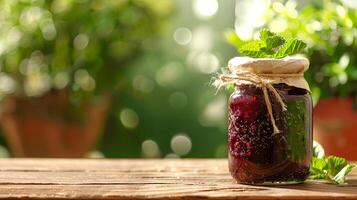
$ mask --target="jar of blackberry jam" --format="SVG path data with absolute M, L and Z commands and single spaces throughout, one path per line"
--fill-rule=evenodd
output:
M 228 65 L 230 73 L 220 75 L 219 80 L 221 85 L 232 84 L 236 87 L 230 97 L 228 107 L 229 112 L 228 123 L 228 145 L 229 167 L 230 173 L 237 182 L 248 184 L 293 184 L 303 182 L 309 174 L 309 167 L 312 155 L 312 102 L 308 85 L 302 74 L 308 69 L 309 63 L 306 58 L 298 57 L 288 57 L 281 59 L 266 59 L 262 58 L 256 59 L 245 57 L 238 57 L 231 60 Z

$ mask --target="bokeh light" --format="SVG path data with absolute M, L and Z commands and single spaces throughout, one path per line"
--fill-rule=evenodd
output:
M 137 114 L 134 110 L 128 108 L 124 108 L 120 113 L 119 117 L 121 122 L 122 123 L 124 127 L 131 129 L 136 128 L 138 126 L 139 122 L 139 118 Z
M 14 92 L 16 88 L 16 81 L 12 78 L 9 76 L 3 73 L 0 73 L 0 95 L 3 94 L 10 94 Z
M 193 3 L 193 8 L 194 12 L 198 18 L 203 19 L 208 19 L 215 15 L 219 8 L 219 5 L 217 0 L 194 0 Z
M 175 41 L 177 41 L 175 42 L 181 45 L 186 45 L 190 43 L 192 38 L 192 34 L 190 30 L 188 28 L 184 27 L 179 27 L 181 28 L 176 29 L 173 36 Z
M 225 109 L 227 105 L 226 102 L 227 101 L 225 97 L 223 96 L 218 96 L 210 102 L 205 108 L 199 118 L 199 121 L 201 125 L 206 126 L 216 126 L 223 123 L 222 122 L 225 120 L 226 113 L 226 109 Z
M 65 11 L 69 9 L 71 5 L 70 1 L 56 0 L 55 1 L 54 0 L 52 4 L 51 8 L 52 6 L 52 11 L 56 13 L 64 12 Z
M 89 75 L 88 71 L 87 71 L 83 69 L 80 69 L 76 71 L 74 77 L 75 83 L 79 86 L 84 90 L 86 91 L 90 91 L 95 89 L 95 83 L 96 85 L 94 78 Z
M 191 139 L 185 134 L 184 133 L 180 133 L 176 135 L 171 139 L 171 148 L 174 153 L 180 156 L 183 156 L 187 154 L 191 151 L 192 145 Z
M 89 43 L 89 39 L 88 35 L 84 34 L 78 34 L 74 39 L 73 44 L 75 48 L 75 49 L 80 50 L 82 50 L 87 47 L 88 43 Z
M 270 1 L 268 0 L 236 0 L 236 7 L 235 12 L 236 16 L 235 25 L 235 30 L 238 36 L 239 36 L 243 39 L 251 39 L 255 28 L 263 26 L 263 25 L 265 21 L 264 16 L 266 12 L 266 11 L 270 5 Z
M 53 82 L 54 86 L 58 89 L 62 89 L 66 87 L 69 81 L 69 77 L 68 73 L 64 72 L 61 72 L 57 74 L 56 75 L 53 80 Z
M 357 1 L 353 0 L 341 0 L 343 3 L 352 8 L 357 9 Z
M 31 96 L 37 96 L 42 95 L 42 94 L 50 89 L 51 85 L 50 77 L 46 74 L 39 72 L 34 71 L 29 74 L 25 80 L 24 90 L 25 90 L 26 95 Z
M 220 66 L 219 61 L 216 55 L 215 55 L 211 53 L 203 52 L 199 54 L 195 56 L 195 57 L 192 64 L 195 71 L 205 74 L 211 74 L 215 72 L 219 69 Z
M 213 42 L 214 40 L 212 30 L 210 27 L 206 26 L 197 26 L 193 31 L 192 41 L 190 45 L 190 48 L 194 51 L 210 51 L 213 47 Z
M 286 20 L 282 18 L 277 18 L 279 19 L 276 19 L 270 23 L 269 28 L 272 31 L 277 33 L 281 33 L 281 32 L 285 31 L 288 26 L 288 24 Z
M 85 156 L 86 158 L 97 159 L 105 158 L 104 154 L 102 152 L 98 151 L 92 151 L 88 152 Z
M 42 22 L 40 26 L 44 39 L 48 40 L 52 40 L 56 37 L 57 33 L 57 31 L 55 27 L 55 26 L 52 21 L 48 20 L 43 22 Z
M 152 158 L 157 158 L 161 156 L 160 150 L 158 145 L 155 141 L 151 140 L 145 140 L 142 144 L 141 146 L 142 150 L 142 155 L 143 157 Z
M 10 157 L 10 153 L 4 146 L 0 145 L 0 158 L 9 158 Z
M 172 153 L 170 153 L 166 155 L 165 158 L 170 159 L 177 159 L 181 157 L 179 156 L 178 155 L 173 153 Z
M 40 8 L 36 6 L 30 6 L 32 7 L 28 7 L 23 10 L 20 17 L 20 23 L 31 30 L 34 29 L 41 19 L 43 15 L 43 10 Z

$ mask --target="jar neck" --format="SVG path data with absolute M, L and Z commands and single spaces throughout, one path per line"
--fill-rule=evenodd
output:
M 280 92 L 284 94 L 297 95 L 304 95 L 309 93 L 310 92 L 304 89 L 300 88 L 299 88 L 292 86 L 290 86 L 284 83 L 276 83 L 278 84 L 273 84 L 273 87 L 279 91 Z M 256 90 L 260 90 L 262 89 L 253 84 L 245 83 L 243 84 L 235 85 L 236 90 L 245 90 L 247 89 L 252 90 L 252 89 Z

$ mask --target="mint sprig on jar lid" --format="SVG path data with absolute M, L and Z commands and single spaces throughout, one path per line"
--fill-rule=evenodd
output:
M 285 38 L 270 31 L 266 29 L 260 31 L 260 35 L 258 40 L 243 41 L 235 36 L 237 35 L 231 35 L 227 37 L 238 49 L 239 53 L 244 56 L 255 58 L 275 58 L 277 59 L 296 54 L 301 53 L 305 50 L 307 46 L 305 42 L 295 38 Z
M 245 84 L 247 82 L 261 88 L 264 94 L 264 99 L 273 129 L 273 134 L 276 134 L 280 132 L 273 114 L 273 110 L 269 93 L 271 93 L 280 105 L 284 112 L 286 109 L 286 105 L 280 94 L 273 85 L 276 84 L 282 83 L 309 91 L 309 86 L 303 76 L 304 71 L 308 70 L 309 62 L 305 57 L 286 57 L 289 55 L 293 55 L 299 53 L 307 47 L 306 43 L 294 38 L 285 39 L 284 37 L 277 35 L 266 29 L 263 29 L 260 34 L 259 40 L 256 40 L 241 42 L 238 48 L 241 55 L 247 56 L 245 57 L 236 57 L 231 59 L 228 64 L 228 73 L 222 74 L 215 80 L 214 85 L 218 88 L 223 86 L 232 84 L 237 85 Z
M 239 183 L 254 184 L 293 184 L 305 181 L 312 169 L 313 179 L 331 177 L 333 173 L 336 177 L 336 182 L 340 183 L 344 181 L 344 177 L 353 167 L 340 168 L 341 164 L 338 169 L 343 170 L 335 175 L 336 172 L 320 175 L 327 166 L 313 166 L 317 163 L 315 158 L 310 169 L 312 154 L 312 101 L 309 86 L 304 77 L 304 73 L 309 67 L 309 60 L 302 56 L 295 56 L 295 54 L 302 53 L 307 47 L 306 43 L 296 38 L 286 38 L 265 29 L 260 32 L 259 40 L 239 41 L 236 46 L 242 56 L 233 58 L 228 63 L 228 70 L 216 77 L 214 84 L 217 88 L 234 84 L 235 90 L 230 97 L 228 109 L 229 113 L 228 122 L 228 141 L 229 169 L 234 179 Z

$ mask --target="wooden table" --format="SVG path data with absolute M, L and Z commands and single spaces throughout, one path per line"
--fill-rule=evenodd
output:
M 349 177 L 349 185 L 340 186 L 307 182 L 299 185 L 272 187 L 242 185 L 234 183 L 228 172 L 226 160 L 216 160 L 212 159 L 198 160 L 114 160 L 47 159 L 5 159 L 0 161 L 0 199 L 126 199 L 143 199 L 147 198 L 156 199 L 264 199 L 332 199 L 338 197 L 345 199 L 357 199 L 357 169 Z

